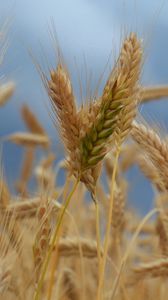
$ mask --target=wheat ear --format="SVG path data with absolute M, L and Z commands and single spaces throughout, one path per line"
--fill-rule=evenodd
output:
M 161 139 L 157 133 L 151 128 L 147 127 L 142 124 L 138 124 L 138 123 L 134 121 L 132 127 L 132 129 L 131 134 L 134 140 L 140 147 L 145 153 L 157 170 L 160 177 L 161 182 L 164 184 L 165 189 L 168 189 L 167 179 L 168 173 L 168 146 L 166 141 Z
M 166 276 L 167 278 L 168 274 L 168 259 L 166 258 L 160 258 L 155 261 L 147 263 L 141 264 L 140 266 L 133 269 L 133 277 L 135 282 L 139 280 L 143 280 L 146 278 L 153 278 Z
M 144 87 L 142 88 L 141 101 L 145 102 L 155 99 L 159 99 L 164 97 L 168 97 L 168 86 L 156 86 L 152 87 Z
M 20 176 L 19 181 L 16 182 L 16 189 L 21 195 L 25 197 L 27 194 L 27 185 L 32 173 L 33 164 L 34 160 L 34 149 L 31 147 L 27 147 L 25 150 L 22 166 L 21 172 Z
M 158 171 L 151 161 L 148 160 L 144 153 L 137 155 L 137 157 L 136 161 L 140 169 L 143 173 L 153 184 L 158 190 L 158 191 L 163 192 L 165 191 L 165 186 L 162 180 L 161 179 L 160 174 L 159 176 Z
M 65 147 L 68 156 L 67 163 L 68 168 L 71 174 L 75 175 L 77 179 L 82 172 L 81 164 L 82 156 L 80 149 L 80 135 L 79 133 L 81 125 L 81 114 L 77 112 L 77 109 L 70 79 L 67 71 L 62 64 L 59 64 L 56 70 L 50 71 L 50 78 L 49 80 L 45 78 L 45 85 L 47 89 L 49 95 L 53 113 L 52 115 L 54 123 L 58 128 L 60 135 Z M 95 183 L 98 177 L 99 173 L 98 171 L 99 167 L 94 170 L 88 170 L 88 172 L 80 176 L 80 180 L 84 182 L 87 187 L 92 193 L 95 189 Z
M 96 242 L 91 240 L 82 238 L 83 239 L 69 238 L 62 238 L 59 240 L 58 247 L 58 251 L 60 256 L 63 257 L 80 256 L 79 247 L 79 242 L 81 245 L 82 255 L 85 257 L 90 259 L 97 258 L 97 247 Z M 102 257 L 103 251 L 101 248 L 100 254 Z
M 14 259 L 16 259 L 15 255 L 12 253 L 11 252 L 8 256 L 8 260 L 7 257 L 1 257 L 0 260 L 0 293 L 2 296 L 4 292 L 8 290 L 10 283 L 12 275 L 12 272 Z
M 21 110 L 21 114 L 24 121 L 27 127 L 30 132 L 42 135 L 46 135 L 46 133 L 44 129 L 35 115 L 30 109 L 27 105 L 23 105 Z
M 142 57 L 141 43 L 133 33 L 124 41 L 119 58 L 110 76 L 104 89 L 103 94 L 97 104 L 92 103 L 94 108 L 89 115 L 93 116 L 93 120 L 87 118 L 83 112 L 80 129 L 81 168 L 82 170 L 82 181 L 86 182 L 85 178 L 88 174 L 92 175 L 92 181 L 93 183 L 90 189 L 94 197 L 95 189 L 91 188 L 96 185 L 97 178 L 93 174 L 100 174 L 95 172 L 95 168 L 101 169 L 101 163 L 104 156 L 108 153 L 112 146 L 121 144 L 130 130 L 132 121 L 135 117 L 137 105 L 139 101 L 140 96 L 138 83 Z M 86 120 L 89 119 L 89 123 L 86 127 Z
M 8 140 L 18 145 L 24 146 L 27 147 L 31 147 L 40 146 L 46 148 L 49 146 L 49 139 L 48 137 L 44 135 L 31 133 L 21 132 L 17 132 L 15 133 L 10 135 L 5 138 L 5 140 Z
M 24 200 L 21 198 L 22 201 L 18 201 L 18 199 L 12 203 L 6 206 L 7 207 L 0 206 L 0 209 L 2 213 L 7 215 L 8 218 L 12 218 L 13 217 L 16 219 L 24 219 L 28 218 L 33 217 L 37 214 L 38 209 L 41 204 L 41 199 L 40 197 L 36 197 L 38 198 L 26 199 L 24 197 Z M 61 206 L 58 202 L 54 201 L 55 202 L 50 204 L 52 204 L 52 209 L 55 209 L 57 213 L 60 210 Z M 49 200 L 52 201 L 52 199 Z
M 67 268 L 63 270 L 61 281 L 61 288 L 62 293 L 60 294 L 64 295 L 64 297 L 70 300 L 78 300 L 80 297 L 80 290 L 77 284 L 77 279 L 75 275 L 76 275 L 71 269 L 67 269 Z
M 107 144 L 109 139 L 118 127 L 121 122 L 121 116 L 119 119 L 119 124 L 118 122 L 118 118 L 121 112 L 125 109 L 126 109 L 128 104 L 136 104 L 137 96 L 137 82 L 139 78 L 142 53 L 141 46 L 135 34 L 131 34 L 124 42 L 120 55 L 119 59 L 106 85 L 102 96 L 98 113 L 96 118 L 85 135 L 81 140 L 82 162 L 82 168 L 85 169 L 93 167 L 99 163 L 108 151 Z M 82 131 L 81 136 L 84 135 Z M 124 116 L 126 112 L 124 110 Z M 128 116 L 128 110 L 127 113 Z
M 54 122 L 58 127 L 61 138 L 65 146 L 65 150 L 66 150 L 69 157 L 69 162 L 70 160 L 69 166 L 73 173 L 78 172 L 79 168 L 79 152 L 78 148 L 79 148 L 78 144 L 79 130 L 77 113 L 76 106 L 71 83 L 68 73 L 63 67 L 60 63 L 56 70 L 52 70 L 50 73 L 50 80 L 47 80 L 47 88 L 50 99 L 53 112 L 53 118 Z
M 168 215 L 166 207 L 165 207 L 161 201 L 163 200 L 162 197 L 161 197 L 158 202 L 159 207 L 163 208 L 162 209 L 162 210 L 158 218 L 157 217 L 156 226 L 156 232 L 159 238 L 159 244 L 161 251 L 162 255 L 165 255 L 163 256 L 168 257 Z M 166 199 L 167 201 L 167 196 Z M 164 194 L 163 195 L 164 197 Z
M 10 99 L 14 92 L 15 88 L 15 86 L 13 82 L 9 82 L 9 83 L 2 85 L 0 85 L 0 106 L 2 106 Z
M 40 273 L 43 262 L 44 259 L 49 247 L 49 243 L 51 231 L 51 228 L 49 218 L 50 220 L 49 213 L 50 215 L 49 209 L 49 205 L 43 201 L 45 203 L 41 203 L 41 204 L 38 210 L 37 215 L 38 223 L 39 221 L 38 229 L 33 247 L 34 261 L 36 272 L 36 283 L 39 279 Z

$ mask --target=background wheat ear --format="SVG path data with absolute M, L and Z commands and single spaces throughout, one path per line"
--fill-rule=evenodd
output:
M 1 85 L 0 86 L 0 106 L 2 106 L 10 99 L 14 92 L 15 88 L 15 84 L 12 82 L 8 82 L 8 83 Z
M 21 109 L 21 114 L 25 124 L 29 131 L 33 133 L 43 135 L 47 135 L 46 131 L 45 130 L 39 121 L 36 116 L 32 111 L 27 105 L 23 105 Z
M 158 176 L 157 183 L 157 188 L 161 189 L 162 190 L 167 190 L 168 188 L 167 180 L 168 168 L 168 146 L 167 141 L 163 138 L 161 138 L 158 132 L 157 132 L 152 128 L 148 125 L 145 125 L 141 123 L 138 123 L 134 121 L 132 125 L 132 127 L 131 134 L 134 141 L 139 145 L 140 149 L 141 149 L 157 171 Z
M 49 247 L 49 242 L 51 233 L 50 218 L 50 212 L 51 214 L 50 208 L 48 202 L 43 200 L 41 204 L 38 209 L 37 214 L 38 224 L 38 228 L 33 247 L 34 262 L 36 271 L 36 281 L 40 280 L 39 279 L 41 269 L 43 262 L 44 259 Z

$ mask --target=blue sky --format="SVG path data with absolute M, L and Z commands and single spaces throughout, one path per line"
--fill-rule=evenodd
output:
M 79 85 L 78 78 L 80 73 L 83 87 L 86 89 L 86 80 L 85 61 L 87 68 L 87 73 L 92 75 L 92 81 L 91 85 L 94 91 L 97 82 L 103 71 L 106 64 L 109 58 L 109 66 L 102 82 L 106 80 L 107 74 L 117 53 L 120 46 L 122 37 L 130 31 L 136 31 L 139 35 L 144 40 L 145 60 L 142 77 L 142 82 L 149 85 L 157 83 L 168 83 L 168 62 L 167 58 L 168 46 L 168 4 L 166 0 L 162 1 L 158 0 L 139 1 L 131 0 L 108 0 L 51 0 L 48 1 L 32 0 L 27 1 L 23 0 L 1 0 L 0 7 L 0 24 L 2 24 L 6 17 L 12 18 L 8 34 L 9 46 L 5 59 L 0 71 L 0 76 L 5 76 L 5 80 L 12 79 L 16 81 L 17 88 L 14 98 L 0 111 L 1 127 L 0 137 L 4 135 L 23 128 L 23 123 L 19 114 L 19 110 L 23 102 L 27 102 L 35 112 L 44 125 L 53 140 L 55 140 L 56 133 L 46 109 L 47 97 L 36 69 L 29 54 L 30 49 L 34 56 L 43 67 L 48 59 L 51 65 L 55 65 L 55 57 L 54 48 L 49 33 L 49 25 L 53 19 L 59 42 L 63 55 L 71 73 L 75 91 L 79 102 Z M 168 128 L 168 103 L 163 100 L 158 104 L 149 104 L 141 108 L 141 112 L 146 116 L 155 119 Z M 5 145 L 4 158 L 7 175 L 10 181 L 12 176 L 8 166 L 12 165 L 14 170 L 17 172 L 18 167 L 15 160 L 20 157 L 21 153 L 17 148 L 9 144 Z M 147 184 L 142 179 L 137 177 L 136 186 L 140 185 L 141 189 L 145 187 L 146 193 L 143 197 L 151 196 L 151 191 L 144 186 Z M 133 179 L 131 172 L 130 178 Z

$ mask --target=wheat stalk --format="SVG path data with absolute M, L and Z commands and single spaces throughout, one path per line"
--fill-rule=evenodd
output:
M 0 65 L 2 64 L 6 51 L 8 47 L 7 33 L 9 28 L 9 19 L 6 19 L 4 23 L 2 25 L 1 23 L 0 34 Z

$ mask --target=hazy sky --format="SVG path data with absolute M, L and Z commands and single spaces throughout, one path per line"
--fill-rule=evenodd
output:
M 84 90 L 86 87 L 86 65 L 87 67 L 87 74 L 92 74 L 92 79 L 91 86 L 94 88 L 109 58 L 110 58 L 108 71 L 114 58 L 117 54 L 123 36 L 130 31 L 136 31 L 140 37 L 144 40 L 145 57 L 142 80 L 145 84 L 168 83 L 168 62 L 167 58 L 168 46 L 168 1 L 152 0 L 114 0 L 62 0 L 58 1 L 50 0 L 26 0 L 0 0 L 0 25 L 8 16 L 11 21 L 8 34 L 9 46 L 3 65 L 0 71 L 0 76 L 5 76 L 5 80 L 10 79 L 15 80 L 17 87 L 15 95 L 11 101 L 0 111 L 1 127 L 0 135 L 11 133 L 22 128 L 23 124 L 19 112 L 19 110 L 23 102 L 27 102 L 36 113 L 54 141 L 56 134 L 46 109 L 47 96 L 43 88 L 37 71 L 29 54 L 30 49 L 34 56 L 43 67 L 49 60 L 50 65 L 55 65 L 55 57 L 54 48 L 49 33 L 50 22 L 53 20 L 59 43 L 63 54 L 71 73 L 74 86 L 77 97 L 79 98 L 79 83 L 78 81 L 80 73 Z M 158 104 L 150 104 L 141 108 L 142 113 L 158 120 L 168 128 L 168 104 L 163 101 Z M 17 171 L 16 158 L 19 158 L 20 152 L 17 147 L 7 144 L 5 148 L 4 160 L 7 167 L 7 172 L 10 182 L 11 171 L 8 166 L 12 166 L 13 172 Z M 143 188 L 145 185 L 144 181 L 137 179 Z M 144 197 L 151 193 L 149 190 Z M 133 181 L 132 173 L 129 175 Z M 108 72 L 103 80 L 105 81 Z
M 168 4 L 166 0 L 162 1 L 158 0 L 143 0 L 139 1 L 133 0 L 73 0 L 51 0 L 47 1 L 37 0 L 33 1 L 17 0 L 13 1 L 9 0 L 1 0 L 0 9 L 0 24 L 6 16 L 12 19 L 9 31 L 9 37 L 10 45 L 2 71 L 8 77 L 13 77 L 17 81 L 19 97 L 18 101 L 27 100 L 31 102 L 37 96 L 39 96 L 39 78 L 28 52 L 30 48 L 33 54 L 42 64 L 48 60 L 54 64 L 54 50 L 49 33 L 49 25 L 53 19 L 60 47 L 72 73 L 72 76 L 75 81 L 76 69 L 76 63 L 79 69 L 79 72 L 83 73 L 84 58 L 86 61 L 88 72 L 92 72 L 93 82 L 96 82 L 101 74 L 111 53 L 111 63 L 118 50 L 122 37 L 131 30 L 138 32 L 139 36 L 144 39 L 145 57 L 144 71 L 142 76 L 143 80 L 146 84 L 150 84 L 158 82 L 167 82 L 168 74 L 168 63 L 165 59 L 167 55 L 168 41 L 167 37 L 168 21 Z M 45 55 L 41 55 L 43 47 Z M 36 89 L 32 88 L 38 82 Z

